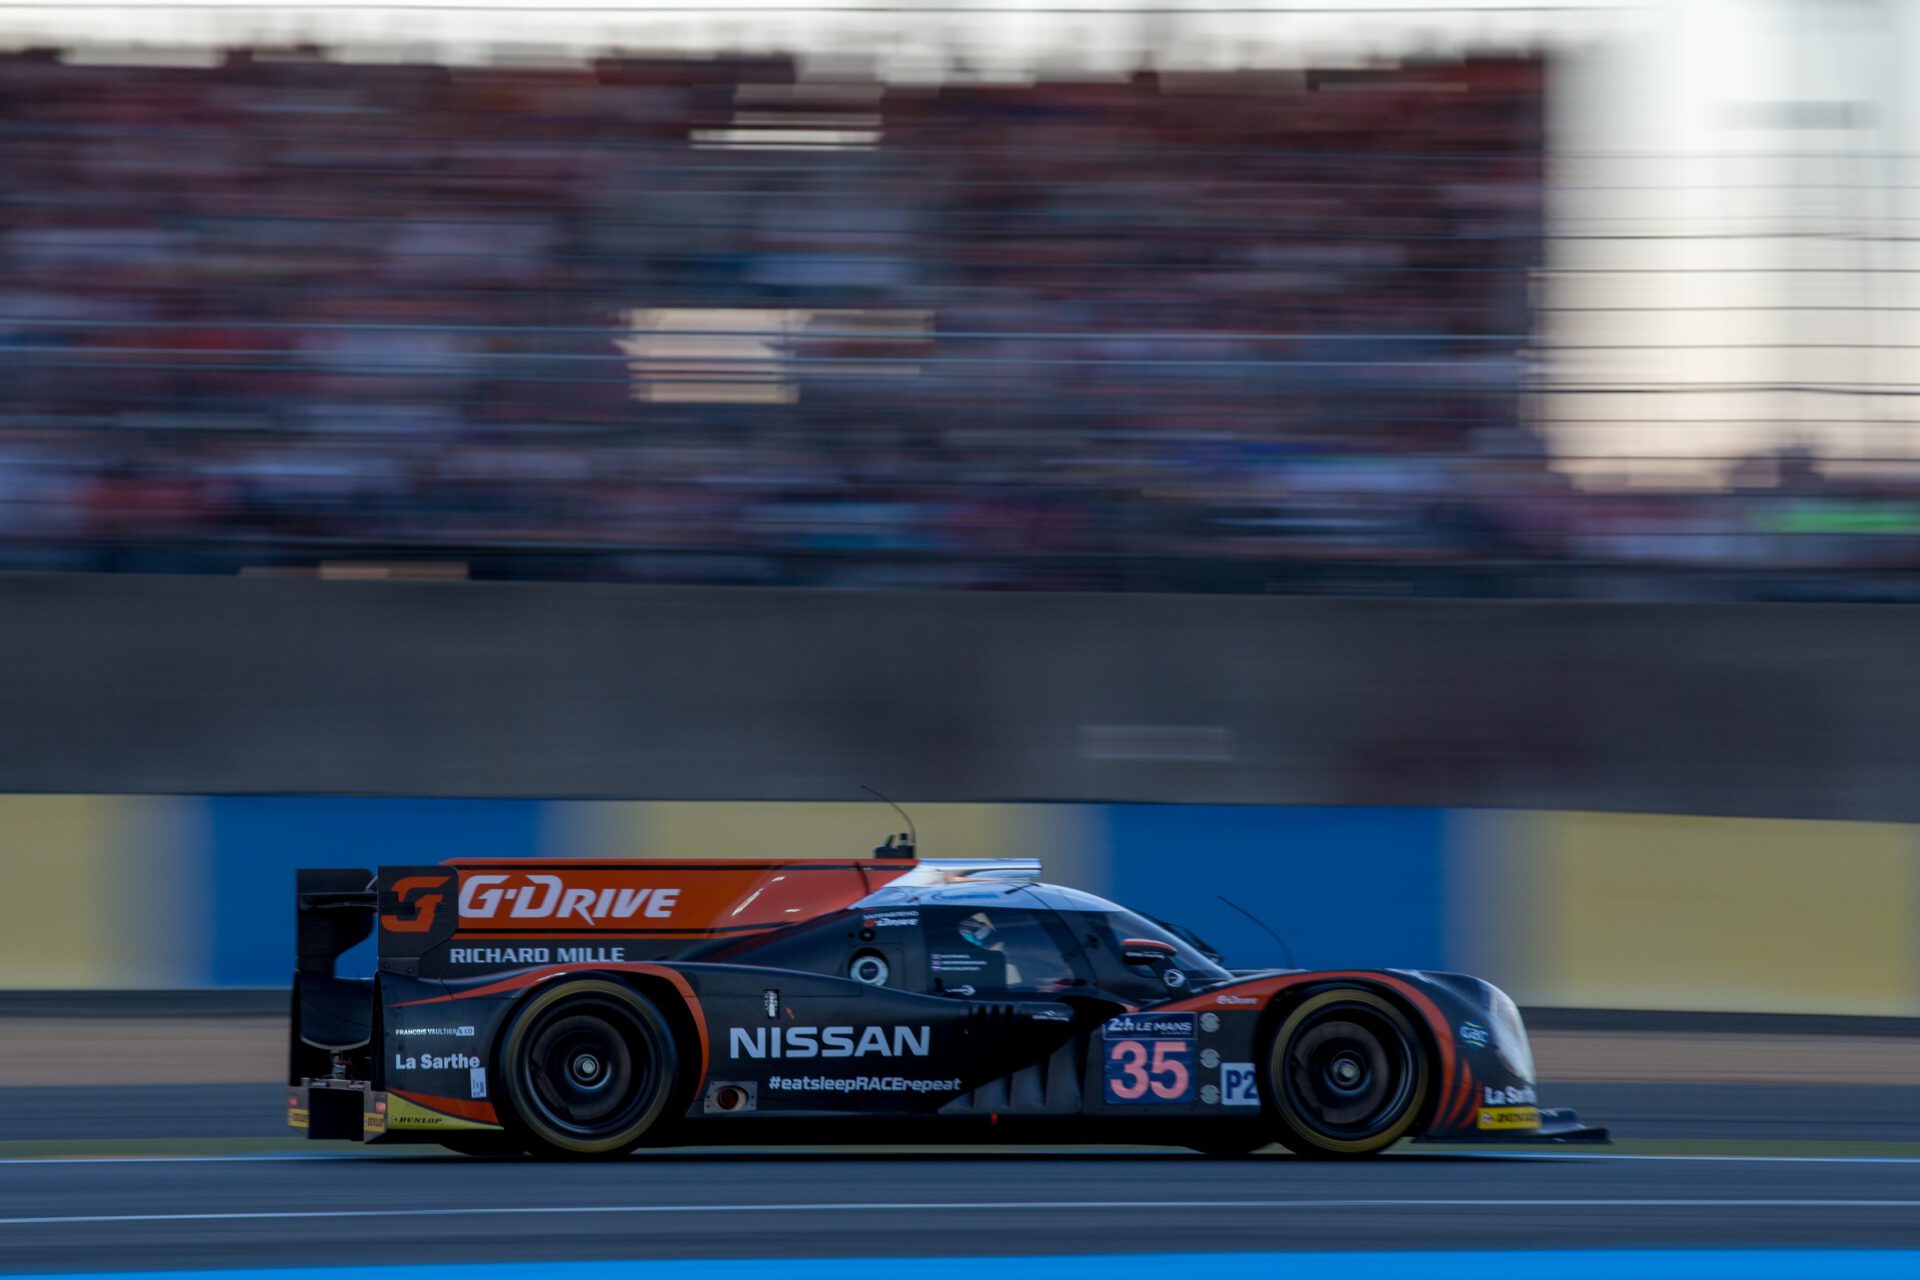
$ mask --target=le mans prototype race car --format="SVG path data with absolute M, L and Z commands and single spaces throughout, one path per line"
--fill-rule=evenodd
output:
M 1569 1112 L 1539 1109 L 1527 1035 L 1512 1000 L 1475 977 L 1415 971 L 1227 970 L 1198 937 L 1078 890 L 1039 883 L 1037 860 L 919 860 L 891 840 L 870 858 L 844 861 L 450 861 L 442 865 L 300 871 L 288 1121 L 314 1139 L 437 1143 L 460 1152 L 612 1157 L 642 1145 L 812 1142 L 1074 1142 L 1166 1144 L 1231 1155 L 1278 1142 L 1298 1153 L 1327 1157 L 1376 1154 L 1403 1138 L 1446 1141 L 1605 1140 Z M 336 977 L 336 960 L 377 928 L 374 977 Z

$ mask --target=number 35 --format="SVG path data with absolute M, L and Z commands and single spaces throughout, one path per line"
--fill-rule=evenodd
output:
M 1135 1039 L 1114 1043 L 1109 1050 L 1109 1059 L 1117 1068 L 1117 1075 L 1109 1080 L 1109 1089 L 1115 1099 L 1125 1101 L 1141 1100 L 1150 1092 L 1156 1099 L 1169 1101 L 1185 1099 L 1191 1090 L 1191 1072 L 1186 1060 L 1190 1045 L 1182 1041 L 1154 1041 L 1151 1046 Z

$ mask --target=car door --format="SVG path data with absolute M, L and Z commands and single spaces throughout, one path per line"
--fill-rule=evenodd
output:
M 1011 1076 L 1043 1062 L 1099 1021 L 1100 1014 L 1082 1003 L 1092 986 L 1092 973 L 1072 932 L 1049 907 L 1033 901 L 1023 888 L 960 891 L 945 899 L 921 903 L 918 912 L 923 960 L 915 978 L 920 991 L 968 1007 L 970 1075 L 979 1083 Z M 1020 1113 L 1022 1090 L 1015 1085 L 985 1091 L 995 1100 L 987 1108 Z
M 695 1109 L 708 1115 L 765 1114 L 891 1114 L 932 1110 L 963 1087 L 970 1047 L 967 1010 L 913 989 L 911 977 L 921 969 L 917 923 L 900 915 L 848 909 L 771 935 L 707 948 L 682 967 L 696 981 L 712 1044 L 709 1083 Z

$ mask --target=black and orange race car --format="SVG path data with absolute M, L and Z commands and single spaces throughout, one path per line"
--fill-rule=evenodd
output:
M 1416 971 L 1227 970 L 1197 937 L 1081 891 L 1040 883 L 1036 860 L 920 860 L 890 841 L 872 857 L 843 861 L 451 861 L 443 865 L 300 871 L 288 1121 L 312 1138 L 437 1143 L 461 1152 L 610 1157 L 643 1145 L 923 1142 L 1131 1143 L 1239 1154 L 1276 1141 L 1303 1155 L 1367 1156 L 1406 1138 L 1442 1141 L 1604 1140 L 1605 1132 L 1538 1106 L 1528 1038 L 1512 1000 L 1475 977 Z M 377 930 L 374 976 L 336 977 L 336 959 Z

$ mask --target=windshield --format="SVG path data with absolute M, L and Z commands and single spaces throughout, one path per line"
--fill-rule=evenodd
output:
M 1111 948 L 1114 955 L 1121 955 L 1121 943 L 1127 938 L 1144 938 L 1167 943 L 1176 949 L 1174 967 L 1184 971 L 1189 986 L 1200 987 L 1232 981 L 1232 975 L 1220 965 L 1209 959 L 1186 940 L 1144 916 L 1123 908 L 1102 913 L 1089 913 L 1087 918 L 1099 930 L 1101 944 Z

